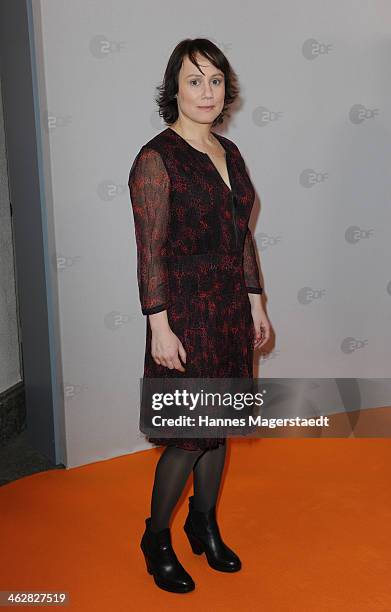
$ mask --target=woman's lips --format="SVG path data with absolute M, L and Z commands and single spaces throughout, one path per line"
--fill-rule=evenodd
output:
M 198 108 L 206 111 L 208 110 L 212 110 L 214 108 L 213 104 L 212 106 L 198 106 Z

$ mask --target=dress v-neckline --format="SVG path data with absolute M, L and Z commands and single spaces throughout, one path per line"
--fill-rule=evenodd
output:
M 208 158 L 222 182 L 225 187 L 232 196 L 233 193 L 232 182 L 230 174 L 229 159 L 229 153 L 228 149 L 224 146 L 223 142 L 220 140 L 219 135 L 214 132 L 212 133 L 217 139 L 223 148 L 225 152 L 225 158 L 227 170 L 228 177 L 231 187 L 229 187 L 223 178 L 209 154 L 202 151 L 194 147 L 185 139 L 177 132 L 173 128 L 170 127 L 166 128 L 175 134 L 189 147 L 194 151 Z

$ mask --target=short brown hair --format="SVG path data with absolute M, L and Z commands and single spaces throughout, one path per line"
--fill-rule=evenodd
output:
M 204 56 L 214 65 L 224 73 L 225 81 L 225 93 L 224 106 L 221 112 L 213 122 L 212 127 L 223 122 L 228 107 L 237 97 L 239 93 L 239 89 L 237 83 L 237 77 L 228 60 L 221 50 L 212 42 L 208 39 L 204 38 L 197 38 L 195 39 L 185 39 L 178 43 L 170 57 L 164 75 L 163 81 L 161 85 L 157 87 L 160 92 L 156 99 L 159 109 L 159 114 L 164 120 L 169 125 L 175 122 L 178 117 L 178 112 L 177 101 L 175 95 L 178 91 L 178 77 L 184 57 L 188 56 L 191 62 L 203 73 L 194 56 L 198 53 Z

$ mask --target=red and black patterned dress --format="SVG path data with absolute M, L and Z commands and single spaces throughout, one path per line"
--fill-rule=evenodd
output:
M 255 192 L 238 147 L 228 138 L 213 132 L 225 150 L 230 189 L 209 156 L 195 148 L 168 126 L 140 148 L 131 168 L 128 182 L 134 219 L 137 250 L 137 276 L 142 314 L 146 315 L 166 310 L 170 327 L 182 342 L 186 352 L 185 373 L 155 363 L 151 354 L 151 327 L 147 315 L 144 371 L 144 377 L 253 377 L 253 346 L 254 330 L 248 293 L 262 293 L 253 239 L 248 223 L 254 200 Z M 164 438 L 148 437 L 149 442 L 161 445 L 173 445 L 187 449 L 215 448 L 226 442 L 226 438 Z

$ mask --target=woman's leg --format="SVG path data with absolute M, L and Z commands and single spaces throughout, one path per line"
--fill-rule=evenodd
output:
M 193 469 L 194 491 L 194 509 L 202 512 L 206 512 L 216 504 L 222 475 L 225 462 L 226 452 L 226 444 L 221 444 L 215 449 L 210 449 L 205 451 L 198 459 L 195 464 Z
M 157 532 L 168 527 L 170 518 L 174 508 L 182 492 L 193 467 L 194 463 L 201 455 L 205 451 L 201 450 L 194 450 L 196 451 L 182 449 L 174 446 L 167 446 L 161 455 L 156 467 L 151 503 L 151 531 Z
M 226 455 L 226 444 L 214 449 L 207 450 L 197 461 L 193 469 L 194 475 L 194 496 L 189 498 L 189 512 L 184 527 L 192 549 L 194 553 L 199 555 L 205 552 L 208 563 L 214 569 L 227 572 L 235 572 L 241 570 L 241 561 L 237 554 L 227 546 L 222 538 L 216 518 L 216 503 Z

